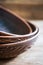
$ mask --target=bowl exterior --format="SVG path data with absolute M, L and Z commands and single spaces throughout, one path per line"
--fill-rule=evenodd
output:
M 6 44 L 8 45 L 2 44 L 4 45 L 0 45 L 0 59 L 6 59 L 15 57 L 21 53 L 25 51 L 33 45 L 37 38 L 36 36 L 35 38 L 31 40 L 27 40 L 26 42 L 18 43 L 19 44 L 11 43 L 9 43 L 13 45 Z

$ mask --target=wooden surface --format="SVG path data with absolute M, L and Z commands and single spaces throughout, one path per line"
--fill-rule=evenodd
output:
M 39 4 L 43 4 L 43 0 L 0 0 L 0 3 L 15 3 L 20 4 L 18 3 L 23 4 L 37 4 L 35 5 Z
M 37 40 L 32 47 L 25 52 L 21 54 L 15 58 L 7 60 L 0 60 L 0 65 L 43 65 L 43 21 L 39 20 L 41 21 L 37 21 L 33 20 L 35 21 L 29 21 L 35 24 L 39 27 L 40 31 L 39 29 L 39 36 Z
M 5 5 L 5 7 L 10 9 L 22 17 L 26 19 L 35 20 L 39 20 L 39 19 L 43 20 L 43 4 L 35 4 L 37 5 L 33 4 L 22 4 L 18 3 L 20 4 L 16 4 L 12 3 L 14 4 L 3 4 L 4 7 Z

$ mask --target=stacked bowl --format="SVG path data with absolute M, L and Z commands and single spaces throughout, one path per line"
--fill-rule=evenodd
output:
M 1 59 L 6 58 L 6 59 L 9 58 L 15 57 L 19 54 L 23 52 L 32 46 L 33 44 L 36 40 L 37 39 L 39 30 L 37 26 L 25 20 L 10 10 L 2 6 L 0 6 L 0 57 Z

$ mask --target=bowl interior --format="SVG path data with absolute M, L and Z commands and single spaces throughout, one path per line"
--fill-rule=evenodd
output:
M 0 8 L 0 31 L 3 31 L 15 34 L 19 34 L 22 35 L 30 33 L 30 29 L 28 27 L 22 20 L 23 19 L 21 19 L 15 15 L 14 16 L 11 12 L 10 14 L 10 11 L 8 11 L 2 8 Z

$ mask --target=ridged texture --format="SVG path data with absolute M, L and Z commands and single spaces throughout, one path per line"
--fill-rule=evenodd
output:
M 36 42 L 36 38 L 38 37 L 35 38 L 30 41 L 26 41 L 28 42 L 18 44 L 10 43 L 7 45 L 6 45 L 2 44 L 4 45 L 0 44 L 0 59 L 7 59 L 15 57 L 20 54 L 27 50 L 27 49 L 31 47 L 34 42 L 35 40 Z M 9 44 L 10 44 L 10 45 L 9 46 Z
M 0 58 L 8 58 L 15 57 L 19 54 L 25 51 L 28 47 L 28 46 L 24 44 L 25 45 L 20 45 L 8 46 L 0 47 Z

